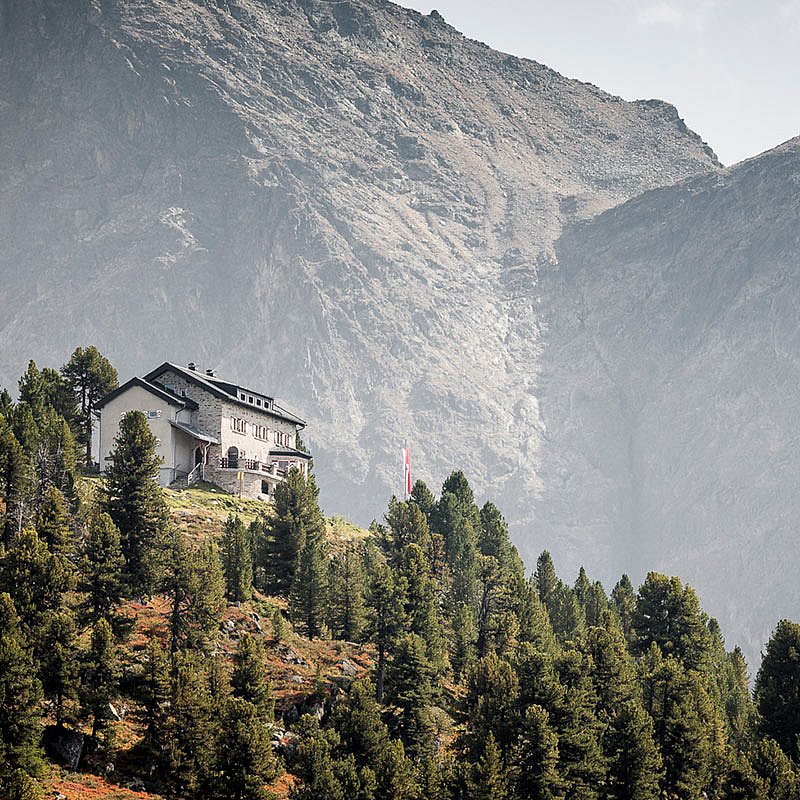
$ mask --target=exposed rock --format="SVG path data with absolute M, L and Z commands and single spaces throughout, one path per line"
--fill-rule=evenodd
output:
M 77 771 L 84 749 L 86 738 L 83 733 L 66 728 L 62 728 L 54 725 L 46 727 L 43 736 L 43 745 L 49 757 L 71 771 Z

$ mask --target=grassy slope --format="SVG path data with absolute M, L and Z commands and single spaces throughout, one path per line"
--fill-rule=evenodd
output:
M 268 597 L 256 593 L 253 599 L 239 606 L 229 605 L 225 611 L 218 643 L 219 650 L 229 656 L 236 648 L 238 639 L 245 631 L 263 637 L 267 657 L 267 670 L 274 689 L 277 718 L 292 707 L 304 703 L 321 684 L 330 692 L 336 685 L 336 680 L 346 677 L 341 665 L 346 660 L 362 674 L 371 666 L 370 650 L 350 643 L 325 640 L 308 640 L 293 634 L 287 622 L 280 640 L 276 638 L 270 615 L 276 606 L 285 611 L 285 599 Z M 120 706 L 127 703 L 128 709 L 123 720 L 114 724 L 117 744 L 117 773 L 107 778 L 85 773 L 70 773 L 54 765 L 46 786 L 47 796 L 57 791 L 71 800 L 156 800 L 158 795 L 130 791 L 127 787 L 138 777 L 142 777 L 126 757 L 126 752 L 141 738 L 142 730 L 139 707 L 129 698 L 120 697 Z M 164 490 L 173 522 L 187 536 L 196 540 L 209 536 L 218 537 L 229 514 L 238 514 L 246 523 L 271 510 L 264 502 L 232 497 L 209 484 L 182 491 Z M 157 596 L 145 604 L 127 602 L 126 611 L 137 619 L 134 630 L 121 646 L 121 660 L 127 672 L 137 673 L 142 667 L 147 640 L 154 636 L 165 636 L 167 627 L 167 602 Z M 370 533 L 338 517 L 327 520 L 331 542 L 334 549 L 348 541 L 366 538 Z M 286 797 L 289 785 L 288 776 L 281 776 L 272 788 L 278 797 Z

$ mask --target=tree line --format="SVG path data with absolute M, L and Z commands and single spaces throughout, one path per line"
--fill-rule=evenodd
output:
M 175 529 L 157 479 L 156 442 L 141 411 L 124 415 L 104 477 L 93 493 L 80 477 L 78 451 L 91 462 L 91 416 L 98 399 L 117 384 L 114 368 L 93 348 L 79 349 L 61 370 L 38 369 L 32 361 L 19 383 L 18 401 L 0 393 L 0 786 L 3 798 L 38 798 L 45 761 L 41 744 L 44 716 L 58 729 L 82 729 L 108 759 L 114 754 L 114 703 L 123 696 L 134 705 L 140 738 L 127 755 L 155 790 L 169 797 L 267 798 L 269 782 L 288 770 L 293 800 L 557 800 L 740 798 L 789 800 L 800 796 L 796 771 L 800 722 L 800 626 L 784 619 L 772 634 L 751 693 L 745 660 L 739 648 L 728 651 L 718 624 L 704 613 L 694 590 L 677 579 L 651 572 L 637 590 L 624 575 L 609 593 L 582 568 L 571 586 L 560 579 L 547 551 L 528 577 L 499 508 L 489 502 L 479 508 L 464 473 L 452 472 L 436 495 L 419 480 L 407 501 L 392 498 L 381 522 L 374 522 L 367 537 L 333 542 L 318 503 L 317 481 L 294 470 L 276 489 L 274 502 L 250 525 L 231 515 L 220 536 L 191 540 Z M 280 598 L 271 607 L 273 640 L 290 634 L 352 642 L 372 658 L 370 676 L 335 694 L 322 680 L 314 689 L 321 711 L 293 722 L 293 747 L 276 753 L 271 734 L 288 723 L 276 718 L 264 636 L 245 634 L 230 657 L 219 649 L 220 624 L 228 604 L 248 604 L 255 598 Z M 135 650 L 136 609 L 155 596 L 163 603 L 165 627 Z

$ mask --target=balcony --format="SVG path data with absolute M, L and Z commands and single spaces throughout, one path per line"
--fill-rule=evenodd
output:
M 236 458 L 222 457 L 219 461 L 219 465 L 221 469 L 255 472 L 261 474 L 263 473 L 272 477 L 281 479 L 285 477 L 287 471 L 283 469 L 279 469 L 276 463 L 269 464 L 256 460 L 244 458 Z

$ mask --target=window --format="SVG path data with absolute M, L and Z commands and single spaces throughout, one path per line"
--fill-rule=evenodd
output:
M 267 441 L 269 432 L 267 427 L 262 425 L 253 425 L 253 436 L 258 439 Z
M 275 430 L 274 435 L 274 441 L 277 445 L 286 447 L 290 446 L 290 438 L 289 434 Z
M 247 427 L 247 423 L 244 419 L 232 417 L 231 420 L 231 429 L 235 432 L 243 434 L 246 434 Z
M 162 410 L 148 410 L 146 413 L 146 417 L 149 419 L 154 419 L 161 418 L 162 414 Z
M 252 404 L 254 403 L 254 397 L 252 396 L 248 396 L 248 402 Z
M 261 493 L 265 495 L 269 495 L 270 491 L 270 485 L 268 481 L 264 480 L 262 480 L 261 485 Z
M 262 402 L 260 398 L 256 398 L 256 405 L 260 407 L 262 404 Z

